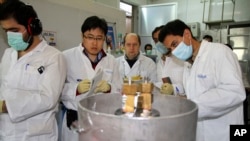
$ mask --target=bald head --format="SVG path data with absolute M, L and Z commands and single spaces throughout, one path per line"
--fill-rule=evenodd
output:
M 133 59 L 138 55 L 140 51 L 140 47 L 141 43 L 140 36 L 138 34 L 134 33 L 129 33 L 125 35 L 124 40 L 124 44 L 125 54 L 128 58 L 129 59 Z
M 124 45 L 126 42 L 127 37 L 133 37 L 137 38 L 139 45 L 141 45 L 141 40 L 139 35 L 135 33 L 127 33 L 124 37 Z

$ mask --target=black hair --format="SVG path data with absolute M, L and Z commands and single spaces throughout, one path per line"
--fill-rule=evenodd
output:
M 140 46 L 141 44 L 141 39 L 139 35 L 135 33 L 134 33 L 137 37 L 139 44 Z M 124 43 L 124 46 L 126 42 L 126 38 L 129 33 L 127 35 L 126 33 L 123 39 Z
M 108 29 L 107 23 L 105 19 L 100 18 L 96 16 L 90 16 L 92 17 L 88 17 L 83 23 L 81 28 L 81 32 L 83 33 L 89 30 L 99 28 L 103 31 L 104 35 L 106 36 Z
M 153 38 L 153 34 L 154 34 L 158 31 L 162 29 L 164 26 L 165 25 L 160 25 L 162 26 L 155 27 L 155 28 L 152 32 L 152 36 Z
M 191 31 L 189 26 L 188 26 L 182 21 L 178 19 L 171 21 L 166 24 L 161 30 L 159 34 L 159 38 L 158 36 L 160 42 L 163 42 L 164 38 L 168 35 L 172 35 L 177 36 L 177 35 L 182 37 L 185 29 L 187 29 L 191 32 L 192 38 L 194 38 Z
M 232 50 L 233 50 L 233 48 L 230 44 L 226 43 L 228 44 L 224 44 Z
M 7 2 L 20 1 L 18 0 L 2 0 L 2 3 L 0 3 L 1 4 Z
M 144 50 L 146 50 L 146 47 L 149 46 L 152 48 L 152 45 L 151 44 L 147 44 L 144 46 Z
M 202 38 L 205 39 L 210 39 L 212 43 L 213 41 L 213 37 L 210 35 L 206 35 Z
M 31 18 L 34 19 L 38 18 L 36 11 L 35 11 L 31 5 L 27 5 L 24 3 L 18 0 L 9 0 L 11 1 L 6 0 L 5 2 L 0 5 L 0 20 L 5 20 L 10 18 L 14 18 L 17 22 L 19 24 L 25 26 L 26 30 L 28 27 L 29 21 Z

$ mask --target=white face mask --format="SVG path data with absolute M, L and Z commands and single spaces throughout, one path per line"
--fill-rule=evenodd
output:
M 182 41 L 172 52 L 173 55 L 179 59 L 185 61 L 191 57 L 193 52 L 193 49 L 191 44 L 190 42 L 190 46 L 187 45 Z

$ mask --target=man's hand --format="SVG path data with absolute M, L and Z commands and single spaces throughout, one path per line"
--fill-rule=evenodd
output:
M 172 85 L 168 83 L 163 83 L 162 87 L 161 85 L 161 90 L 160 91 L 162 94 L 173 95 L 174 90 Z
M 79 83 L 77 87 L 78 93 L 80 93 L 80 94 L 88 92 L 90 88 L 90 84 L 91 84 L 90 80 L 86 79 L 83 80 Z
M 98 83 L 97 87 L 96 87 L 94 92 L 96 93 L 101 92 L 106 92 L 110 91 L 111 87 L 107 81 L 103 80 L 102 80 Z

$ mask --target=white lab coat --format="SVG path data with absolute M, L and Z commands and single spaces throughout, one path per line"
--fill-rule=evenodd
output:
M 2 74 L 1 71 L 2 73 L 1 65 L 1 61 L 0 64 L 0 86 L 1 88 L 2 78 Z M 0 93 L 0 95 L 1 95 L 1 94 Z
M 156 62 L 157 72 L 157 82 L 162 82 L 162 75 L 163 69 L 166 63 L 168 63 L 168 58 L 170 57 L 166 57 L 166 59 L 164 62 L 162 59 L 158 60 L 157 64 Z
M 62 53 L 53 47 L 47 45 L 46 41 L 42 41 L 37 47 L 27 54 L 18 59 L 17 53 L 18 52 L 11 48 L 6 49 L 2 59 L 2 84 L 0 94 L 0 98 L 6 101 L 8 112 L 0 114 L 0 141 L 57 141 L 58 137 L 57 122 L 56 123 L 55 113 L 57 110 L 58 100 L 65 81 L 66 73 L 66 64 L 64 59 Z M 45 69 L 39 73 L 38 70 L 41 66 Z
M 151 82 L 155 82 L 157 81 L 156 70 L 156 65 L 154 61 L 152 59 L 145 56 L 141 54 L 140 54 L 138 59 L 132 67 L 131 69 L 130 67 L 126 60 L 125 61 L 125 56 L 122 56 L 118 58 L 116 58 L 118 63 L 119 63 L 119 71 L 122 78 L 125 76 L 130 77 L 137 75 L 139 75 L 149 77 L 149 78 Z
M 174 95 L 178 94 L 180 95 L 184 95 L 183 81 L 183 77 L 184 63 L 183 61 L 179 60 L 173 56 L 169 57 L 167 57 L 166 60 L 162 73 L 162 78 L 169 77 L 172 83 L 172 85 L 174 88 Z
M 87 79 L 91 80 L 95 75 L 97 71 L 101 68 L 104 72 L 102 81 L 103 80 L 104 80 L 108 81 L 111 85 L 111 92 L 114 93 L 119 93 L 121 90 L 121 86 L 122 82 L 119 74 L 117 65 L 115 59 L 112 55 L 108 54 L 103 58 L 99 62 L 94 70 L 89 59 L 83 52 L 84 47 L 80 44 L 79 46 L 65 51 L 63 53 L 66 59 L 67 63 L 67 81 L 64 87 L 61 99 L 62 99 L 63 104 L 69 109 L 77 110 L 77 104 L 82 98 L 86 96 L 86 94 L 84 94 L 76 96 L 76 92 L 77 86 L 79 82 L 78 79 L 82 80 Z M 66 125 L 66 116 L 64 116 L 63 122 L 62 137 L 62 141 L 77 140 L 78 140 L 78 134 L 74 133 L 70 130 L 68 128 Z
M 243 124 L 243 102 L 245 98 L 245 92 L 242 80 L 241 74 L 241 70 L 238 62 L 232 52 L 229 48 L 221 44 L 217 43 L 210 43 L 206 41 L 202 41 L 198 54 L 192 66 L 186 62 L 184 69 L 184 87 L 186 92 L 187 98 L 195 102 L 198 106 L 197 141 L 229 141 L 230 133 L 229 131 L 230 125 L 237 124 Z

